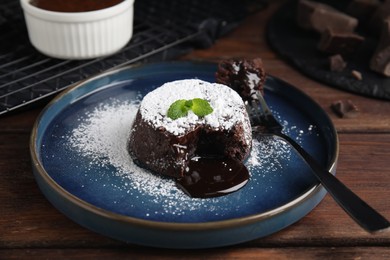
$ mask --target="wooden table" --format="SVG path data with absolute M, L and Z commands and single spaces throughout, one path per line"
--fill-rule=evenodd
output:
M 356 259 L 390 259 L 390 232 L 368 234 L 350 219 L 329 195 L 309 214 L 297 223 L 271 236 L 231 247 L 203 250 L 164 250 L 137 246 L 110 239 L 85 229 L 58 212 L 45 198 L 36 185 L 30 165 L 29 148 L 29 139 L 32 126 L 41 109 L 41 108 L 0 118 L 0 259 L 63 259 L 168 258 L 215 258 L 219 259 L 234 258 L 246 259 L 250 258 L 279 259 L 297 258 Z M 194 51 L 180 59 L 188 60 L 216 61 L 227 58 L 248 58 L 261 57 L 269 73 L 285 80 L 298 87 L 316 100 L 330 116 L 338 131 L 340 143 L 340 150 L 337 177 L 377 210 L 390 219 L 390 102 L 365 97 L 341 91 L 309 79 L 280 59 L 268 46 L 265 37 L 265 26 L 267 20 L 277 8 L 278 4 L 271 0 L 271 4 L 267 9 L 251 15 L 234 31 L 218 41 L 209 49 Z M 358 117 L 351 119 L 339 119 L 330 109 L 330 103 L 340 99 L 350 99 L 360 110 Z

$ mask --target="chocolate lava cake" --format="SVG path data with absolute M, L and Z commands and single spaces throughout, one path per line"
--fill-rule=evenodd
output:
M 145 96 L 142 101 L 133 124 L 129 141 L 129 153 L 136 163 L 156 173 L 182 179 L 188 169 L 189 160 L 198 156 L 205 157 L 221 156 L 232 159 L 242 161 L 248 156 L 251 148 L 252 138 L 250 122 L 242 99 L 236 91 L 222 84 L 207 82 L 195 79 L 186 79 L 166 83 Z M 175 119 L 166 116 L 171 104 L 178 100 L 189 100 L 199 98 L 207 101 L 213 109 L 212 113 L 205 116 L 198 116 L 190 110 L 186 116 Z

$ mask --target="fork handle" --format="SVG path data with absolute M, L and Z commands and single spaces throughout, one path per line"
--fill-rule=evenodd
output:
M 293 139 L 286 135 L 282 134 L 276 134 L 280 137 L 288 141 L 303 158 L 312 169 L 315 175 L 328 192 L 341 207 L 362 227 L 369 232 L 375 232 L 383 230 L 390 227 L 390 222 L 355 194 L 332 174 L 323 167 L 308 153 L 297 143 Z

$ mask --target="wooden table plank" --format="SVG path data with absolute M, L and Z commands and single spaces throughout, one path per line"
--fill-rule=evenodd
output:
M 0 248 L 47 247 L 58 247 L 63 246 L 70 247 L 82 245 L 117 246 L 123 243 L 106 238 L 89 231 L 74 223 L 56 210 L 43 196 L 36 184 L 31 171 L 28 146 L 29 134 L 0 134 L 0 166 L 2 178 L 0 185 L 0 206 L 2 213 L 0 220 Z M 390 219 L 390 208 L 389 204 L 390 190 L 390 169 L 388 165 L 388 156 L 390 152 L 390 134 L 340 134 L 340 141 L 343 145 L 340 150 L 340 158 L 337 173 L 338 178 L 385 216 Z M 362 246 L 377 245 L 390 246 L 390 237 L 388 233 L 368 234 L 355 224 L 333 200 L 328 194 L 320 205 L 299 222 L 280 232 L 268 237 L 252 241 L 246 244 L 253 246 Z M 375 156 L 375 161 L 369 160 L 366 156 Z
M 43 255 L 49 259 L 85 259 L 104 260 L 108 259 L 112 260 L 117 259 L 161 259 L 161 260 L 174 258 L 183 259 L 213 259 L 217 260 L 234 259 L 241 259 L 245 260 L 252 259 L 280 260 L 287 259 L 333 259 L 337 260 L 348 259 L 368 259 L 372 260 L 381 259 L 387 259 L 390 255 L 390 248 L 382 247 L 365 248 L 365 247 L 339 247 L 279 248 L 241 248 L 229 247 L 221 249 L 195 250 L 165 250 L 145 248 L 125 248 L 118 249 L 109 249 L 105 248 L 91 249 L 83 249 L 81 255 L 79 249 L 19 249 L 5 250 L 1 252 L 4 258 L 10 260 L 16 259 L 41 260 Z

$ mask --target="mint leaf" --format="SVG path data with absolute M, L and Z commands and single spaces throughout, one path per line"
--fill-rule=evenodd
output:
M 188 112 L 190 109 L 190 107 L 186 106 L 186 104 L 187 100 L 181 99 L 183 100 L 178 100 L 171 104 L 171 105 L 168 110 L 167 115 L 170 118 L 174 120 L 178 119 L 178 118 L 187 116 Z
M 186 100 L 185 104 L 186 108 L 187 106 L 190 110 L 193 104 L 192 100 Z
M 203 99 L 199 98 L 195 98 L 191 100 L 187 100 L 181 99 L 176 101 L 172 103 L 167 112 L 167 116 L 172 119 L 175 120 L 181 117 L 184 117 L 188 115 L 188 111 L 191 110 L 199 117 L 203 117 L 213 112 L 213 108 L 210 106 L 209 102 Z
M 210 106 L 209 102 L 203 99 L 199 98 L 194 98 L 192 101 L 192 106 L 191 108 L 192 110 L 197 116 L 202 117 L 203 117 L 213 112 L 213 108 Z

